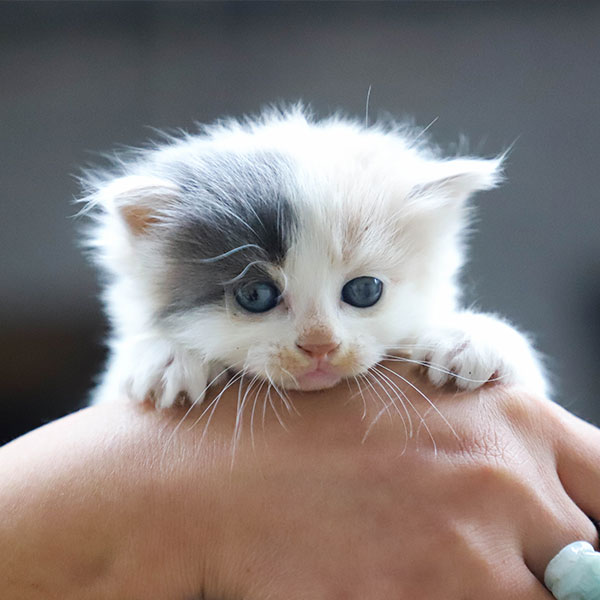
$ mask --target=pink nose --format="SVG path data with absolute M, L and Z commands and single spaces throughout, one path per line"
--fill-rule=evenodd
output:
M 339 347 L 340 344 L 337 342 L 331 342 L 324 344 L 302 344 L 296 343 L 297 347 L 304 351 L 305 353 L 314 358 L 322 358 Z

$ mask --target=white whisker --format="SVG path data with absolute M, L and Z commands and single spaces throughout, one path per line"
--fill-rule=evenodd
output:
M 405 451 L 407 446 L 408 440 L 412 435 L 412 422 L 410 422 L 410 433 L 404 418 L 404 416 L 397 405 L 394 399 L 387 389 L 380 380 L 379 377 L 384 377 L 382 373 L 371 371 L 371 375 L 387 396 L 394 407 L 402 422 L 405 434 L 405 446 L 403 452 Z
M 387 389 L 383 384 L 379 377 L 384 377 L 383 374 L 377 371 L 373 368 L 371 368 L 368 373 L 368 376 L 374 380 L 381 388 L 388 397 L 393 406 L 400 417 L 403 418 L 403 414 L 400 411 L 393 398 Z
M 363 373 L 358 376 L 365 381 L 370 387 L 373 392 L 382 403 L 383 407 L 377 414 L 368 426 L 366 431 L 362 438 L 361 443 L 365 442 L 370 432 L 383 414 L 386 412 L 391 421 L 391 414 L 389 410 L 389 407 L 377 392 L 374 387 L 369 381 L 366 375 Z
M 447 419 L 429 398 L 414 384 L 409 380 L 391 369 L 382 365 L 378 365 L 382 368 L 388 371 L 396 376 L 411 387 L 413 389 L 422 397 L 426 400 L 433 410 L 437 413 L 458 441 L 460 437 Z
M 436 116 L 432 121 L 413 138 L 413 143 L 423 136 L 438 120 L 440 116 Z
M 390 413 L 389 409 L 389 405 L 386 403 L 370 381 L 369 378 L 370 373 L 361 373 L 362 377 L 367 384 L 371 389 L 378 399 L 379 399 L 386 410 L 389 418 L 392 419 L 391 411 Z
M 166 441 L 164 445 L 165 449 L 171 442 L 191 412 L 196 406 L 203 398 L 210 386 L 214 384 L 223 374 L 227 372 L 230 367 L 226 367 L 218 373 L 211 381 L 207 383 L 205 387 L 199 395 L 192 401 L 190 406 L 187 410 L 183 416 L 178 422 Z M 233 364 L 237 364 L 241 361 L 237 361 L 239 362 Z
M 409 343 L 404 344 L 400 344 L 392 346 L 386 346 L 387 350 L 391 351 L 400 350 L 427 349 L 430 350 L 435 350 L 437 346 L 434 344 L 425 344 Z
M 221 282 L 221 285 L 229 285 L 234 283 L 244 277 L 245 274 L 249 271 L 251 267 L 257 264 L 269 264 L 263 260 L 256 260 L 248 263 L 240 273 L 234 277 L 228 280 Z
M 232 437 L 232 467 L 236 451 L 237 443 L 240 435 L 243 415 L 243 407 L 242 394 L 244 375 L 248 372 L 244 369 L 241 376 L 238 387 L 236 410 L 236 416 L 234 426 L 234 431 Z M 247 394 L 248 386 L 245 390 Z M 244 400 L 246 396 L 244 393 Z M 251 381 L 252 384 L 253 379 Z
M 375 425 L 379 420 L 386 410 L 387 408 L 385 405 L 377 414 L 371 422 L 361 440 L 361 444 L 365 443 L 368 436 Z
M 286 390 L 284 385 L 282 384 L 280 389 L 271 378 L 269 378 L 271 383 L 276 391 L 278 392 L 284 402 L 289 413 L 294 412 L 299 416 L 301 415 L 293 403 Z M 296 385 L 298 385 L 297 379 L 288 371 L 282 367 L 279 368 L 292 378 Z
M 292 380 L 296 386 L 298 386 L 298 382 L 297 378 L 284 368 L 280 366 L 279 368 L 289 376 Z
M 248 243 L 237 247 L 230 250 L 219 255 L 212 257 L 200 259 L 194 259 L 194 262 L 203 263 L 210 263 L 218 261 L 228 257 L 237 252 L 250 248 L 257 249 L 264 253 L 264 249 L 256 244 Z
M 243 422 L 243 416 L 248 396 L 255 382 L 259 379 L 259 375 L 255 374 L 246 387 L 242 397 L 243 379 L 243 374 L 242 376 L 238 390 L 238 395 L 236 417 L 233 436 L 232 437 L 232 459 L 231 466 L 233 469 L 233 464 L 237 450 L 237 447 L 241 438 Z
M 282 427 L 286 432 L 289 431 L 278 412 L 274 404 L 271 394 L 271 390 L 273 387 L 272 383 L 268 389 L 267 394 L 267 398 L 270 405 L 277 419 Z
M 370 369 L 380 377 L 399 394 L 398 400 L 400 401 L 405 414 L 408 420 L 408 425 L 409 429 L 408 434 L 409 439 L 413 437 L 413 426 L 411 417 L 405 402 L 407 400 L 406 395 L 387 375 L 376 368 L 376 366 L 374 366 Z M 404 418 L 403 421 L 404 424 Z
M 227 389 L 232 386 L 235 382 L 240 380 L 243 375 L 243 370 L 241 373 L 237 373 L 223 388 L 219 393 L 209 404 L 189 428 L 188 430 L 190 430 L 200 422 L 206 413 L 210 411 L 209 415 L 207 420 L 199 443 L 202 444 L 205 438 L 209 426 L 214 414 L 219 401 Z
M 254 396 L 252 407 L 250 422 L 250 426 L 251 444 L 254 452 L 256 451 L 255 446 L 254 424 L 255 418 L 255 414 L 258 398 L 261 391 L 263 387 L 267 381 L 262 378 L 260 384 L 255 391 Z
M 414 411 L 418 417 L 420 422 L 424 427 L 429 435 L 433 445 L 434 450 L 434 454 L 437 455 L 437 445 L 433 436 L 428 426 L 423 417 L 416 407 L 412 402 L 405 392 L 397 386 L 395 386 L 398 392 Z M 395 374 L 395 372 L 380 364 L 379 366 Z M 401 379 L 407 383 L 410 383 L 403 378 Z M 392 383 L 390 379 L 390 383 Z
M 366 400 L 361 387 L 360 382 L 357 376 L 353 376 L 353 378 L 356 383 L 358 388 L 358 392 L 360 395 L 362 399 L 363 405 L 363 411 L 361 419 L 361 421 L 365 419 L 366 417 L 367 411 L 367 407 Z
M 264 435 L 265 430 L 266 412 L 267 404 L 270 393 L 271 384 L 269 382 L 268 384 L 265 396 L 263 403 L 262 412 L 262 429 Z
M 479 383 L 484 384 L 490 382 L 500 381 L 504 376 L 500 375 L 496 377 L 485 379 L 478 379 L 462 376 L 440 365 L 426 361 L 422 361 L 408 358 L 389 355 L 384 355 L 383 359 L 390 361 L 402 362 L 410 364 L 413 364 L 435 370 L 448 375 L 456 379 L 462 380 L 474 383 Z
M 283 288 L 280 295 L 283 296 L 286 292 L 288 285 L 288 278 L 285 272 L 280 267 L 279 272 L 284 282 Z
M 388 398 L 389 402 L 384 402 L 388 407 L 393 406 L 393 407 L 398 415 L 399 411 L 397 405 L 395 405 L 391 396 L 387 390 L 386 390 L 377 376 L 378 375 L 371 370 L 366 373 L 367 380 L 373 381 L 385 394 Z M 391 418 L 391 413 L 389 413 L 389 414 Z

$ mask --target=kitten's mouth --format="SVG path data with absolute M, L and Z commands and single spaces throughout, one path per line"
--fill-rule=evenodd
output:
M 295 377 L 297 384 L 299 390 L 306 391 L 312 391 L 329 388 L 334 386 L 342 379 L 340 375 L 317 367 L 316 369 Z

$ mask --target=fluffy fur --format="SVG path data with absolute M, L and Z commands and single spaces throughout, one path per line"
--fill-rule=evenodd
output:
M 256 120 L 226 121 L 133 155 L 110 172 L 89 177 L 87 201 L 95 220 L 88 242 L 106 277 L 104 299 L 112 327 L 108 367 L 94 400 L 100 402 L 128 398 L 167 407 L 182 397 L 199 402 L 214 376 L 227 371 L 242 372 L 285 388 L 318 389 L 364 373 L 386 356 L 401 353 L 411 360 L 430 363 L 429 378 L 440 386 L 451 377 L 459 388 L 474 388 L 497 376 L 506 383 L 519 383 L 544 394 L 546 385 L 538 363 L 526 339 L 501 319 L 460 309 L 457 276 L 464 260 L 464 234 L 469 222 L 469 196 L 495 186 L 500 179 L 501 159 L 443 158 L 409 130 L 391 126 L 367 126 L 337 117 L 315 123 L 301 108 L 285 112 L 267 112 Z M 271 281 L 282 294 L 279 304 L 260 314 L 245 311 L 234 298 L 237 288 L 249 281 Z M 371 307 L 358 308 L 342 301 L 341 290 L 348 281 L 361 276 L 375 277 L 384 283 L 381 299 Z

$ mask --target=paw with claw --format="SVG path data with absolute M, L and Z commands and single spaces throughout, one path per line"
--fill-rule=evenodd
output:
M 411 358 L 425 364 L 428 377 L 433 384 L 440 387 L 452 381 L 459 390 L 473 390 L 488 383 L 495 382 L 511 385 L 523 385 L 542 394 L 546 393 L 545 382 L 539 363 L 527 339 L 507 323 L 490 315 L 465 312 L 454 315 L 444 323 L 428 330 L 418 337 Z
M 179 403 L 194 403 L 201 402 L 206 390 L 208 378 L 208 366 L 199 356 L 187 350 L 179 348 L 160 338 L 144 337 L 145 338 L 122 342 L 116 350 L 113 360 L 117 368 L 109 368 L 109 377 L 101 390 L 97 402 L 125 396 L 137 403 L 149 403 L 158 408 L 167 408 Z

